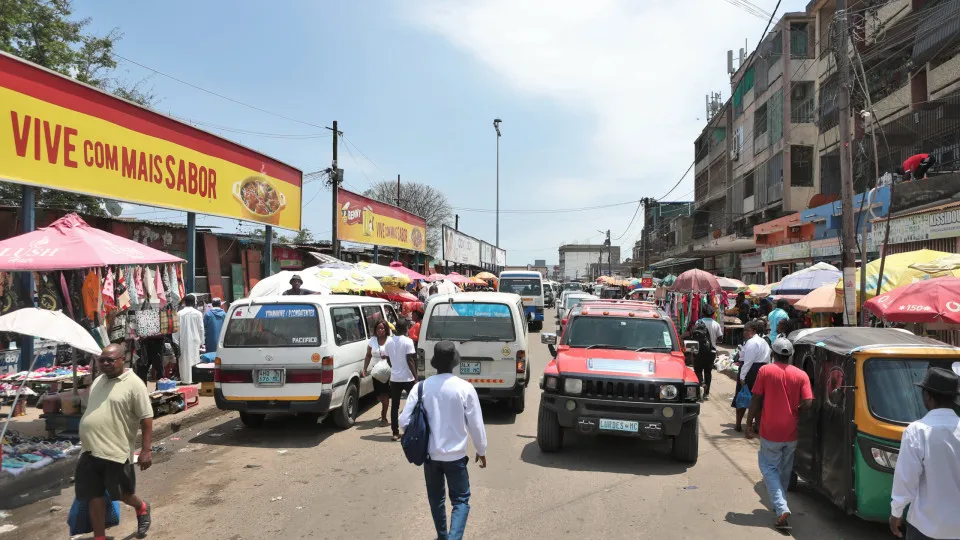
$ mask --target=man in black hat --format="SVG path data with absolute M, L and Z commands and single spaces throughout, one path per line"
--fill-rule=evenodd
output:
M 295 275 L 291 277 L 290 282 L 291 288 L 284 292 L 283 295 L 305 295 L 316 294 L 312 291 L 307 290 L 301 288 L 303 281 L 299 275 Z
M 909 505 L 906 527 L 907 540 L 944 539 L 960 539 L 960 513 L 955 509 L 960 496 L 960 419 L 956 411 L 960 404 L 960 380 L 956 372 L 934 366 L 928 370 L 922 383 L 916 385 L 920 387 L 924 406 L 929 412 L 922 418 L 910 424 L 903 434 L 898 458 L 896 462 L 892 492 L 891 515 L 889 521 L 891 532 L 898 537 L 903 537 L 902 527 L 905 508 Z
M 423 385 L 423 407 L 429 427 L 428 459 L 423 465 L 428 498 L 438 538 L 444 540 L 461 540 L 463 536 L 469 510 L 470 487 L 467 466 L 470 461 L 466 451 L 468 434 L 476 450 L 476 461 L 481 469 L 486 467 L 486 435 L 479 400 L 473 385 L 454 375 L 453 371 L 461 358 L 453 342 L 441 340 L 435 347 L 431 365 L 437 370 L 437 374 L 417 384 L 409 391 L 405 407 L 400 417 L 400 426 L 405 430 L 410 421 L 415 406 L 419 398 L 419 386 Z M 449 527 L 447 521 L 444 483 L 448 489 L 452 510 Z

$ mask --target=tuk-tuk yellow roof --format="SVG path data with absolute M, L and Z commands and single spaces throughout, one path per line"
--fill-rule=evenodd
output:
M 805 345 L 823 347 L 832 352 L 840 354 L 847 354 L 866 350 L 908 348 L 923 348 L 942 349 L 945 354 L 952 352 L 960 354 L 960 349 L 933 339 L 916 335 L 906 330 L 890 328 L 834 327 L 806 329 L 794 332 L 789 336 L 795 346 Z

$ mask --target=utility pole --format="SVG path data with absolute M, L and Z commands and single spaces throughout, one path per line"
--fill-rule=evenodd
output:
M 396 205 L 399 209 L 400 206 L 401 198 L 400 192 L 401 188 L 400 179 L 400 174 L 398 174 L 397 177 L 397 182 L 396 201 Z
M 459 215 L 457 214 L 455 214 L 455 230 L 459 231 Z
M 608 229 L 606 232 L 606 238 L 605 243 L 607 247 L 608 255 L 608 275 L 612 277 L 612 258 L 611 231 Z
M 844 324 L 848 326 L 856 325 L 856 286 L 855 282 L 856 238 L 853 203 L 854 192 L 851 149 L 850 110 L 850 59 L 848 54 L 849 42 L 848 15 L 846 9 L 846 0 L 836 0 L 837 43 L 836 56 L 839 81 L 839 140 L 842 207 L 842 262 L 844 293 Z
M 331 239 L 332 257 L 340 259 L 338 235 L 339 211 L 338 197 L 339 191 L 339 186 L 342 180 L 340 177 L 340 170 L 338 167 L 338 137 L 340 133 L 338 130 L 338 122 L 334 119 L 332 129 L 333 133 L 332 150 L 332 165 L 330 174 L 330 178 L 332 191 L 332 226 Z
M 493 124 L 496 132 L 496 230 L 495 243 L 497 248 L 499 248 L 499 219 L 500 215 L 499 204 L 499 142 L 501 134 L 499 126 L 502 121 L 500 118 L 494 120 Z

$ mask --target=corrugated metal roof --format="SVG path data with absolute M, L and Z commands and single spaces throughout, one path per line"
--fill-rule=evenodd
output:
M 960 200 L 956 201 L 953 201 L 930 207 L 909 210 L 899 213 L 894 214 L 891 218 L 898 218 L 921 214 L 930 213 L 953 208 L 960 207 Z M 872 221 L 880 221 L 886 218 L 880 218 Z

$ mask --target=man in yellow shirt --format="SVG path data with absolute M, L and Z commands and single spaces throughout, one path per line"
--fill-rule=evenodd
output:
M 151 524 L 150 506 L 135 494 L 136 481 L 133 463 L 133 453 L 138 425 L 142 431 L 142 448 L 137 463 L 144 471 L 152 465 L 151 447 L 153 411 L 145 383 L 124 365 L 124 351 L 121 345 L 112 344 L 104 348 L 97 362 L 102 374 L 91 384 L 87 408 L 80 422 L 79 431 L 83 452 L 78 461 L 75 477 L 75 491 L 78 500 L 88 501 L 94 540 L 105 540 L 106 492 L 112 499 L 122 501 L 136 510 L 138 524 L 137 537 L 144 538 Z

